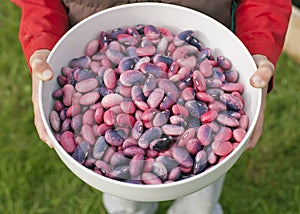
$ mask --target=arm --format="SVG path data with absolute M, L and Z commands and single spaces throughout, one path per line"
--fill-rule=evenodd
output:
M 53 73 L 50 67 L 46 61 L 51 49 L 64 33 L 68 30 L 69 26 L 68 16 L 63 4 L 60 0 L 10 0 L 22 9 L 22 14 L 19 33 L 19 39 L 22 46 L 25 57 L 32 72 L 32 99 L 34 111 L 34 122 L 40 139 L 46 143 L 50 147 L 52 147 L 52 142 L 46 131 L 41 118 L 41 114 L 39 108 L 39 98 L 38 94 L 39 82 L 40 80 L 47 81 L 53 77 Z
M 68 30 L 69 26 L 67 13 L 65 8 L 63 4 L 60 0 L 13 0 L 11 1 L 21 8 L 22 14 L 19 32 L 19 39 L 26 59 L 28 63 L 30 58 L 35 51 L 41 49 L 47 49 L 51 50 L 55 44 L 64 33 Z
M 282 50 L 291 12 L 291 0 L 237 0 L 238 4 L 239 4 L 235 14 L 235 28 L 236 34 L 241 40 L 252 54 L 258 68 L 251 78 L 250 81 L 251 85 L 257 88 L 262 88 L 262 103 L 259 117 L 251 138 L 246 149 L 251 149 L 255 147 L 263 131 L 264 114 L 266 107 L 266 102 L 267 92 L 273 88 L 274 82 L 273 74 L 274 76 L 275 67 Z
M 257 54 L 266 56 L 269 61 L 270 61 L 275 67 L 283 48 L 286 33 L 291 12 L 291 7 L 292 5 L 290 0 L 238 0 L 238 4 L 239 4 L 235 13 L 235 32 L 248 49 L 252 55 Z M 273 85 L 273 73 L 269 86 L 269 91 L 272 89 Z

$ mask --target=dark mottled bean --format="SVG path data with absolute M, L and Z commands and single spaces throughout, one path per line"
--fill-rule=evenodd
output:
M 171 137 L 167 136 L 163 136 L 163 137 L 156 139 L 150 143 L 150 149 L 156 151 L 160 152 L 166 150 L 170 148 L 170 147 L 173 143 L 173 139 Z

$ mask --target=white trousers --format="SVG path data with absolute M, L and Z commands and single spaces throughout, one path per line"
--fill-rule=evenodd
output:
M 197 192 L 177 199 L 174 202 L 170 207 L 167 212 L 167 214 L 221 214 L 223 213 L 221 205 L 218 202 L 221 194 L 225 176 L 223 176 L 212 184 Z M 158 207 L 158 202 L 141 202 L 133 201 L 116 197 L 105 193 L 103 193 L 103 202 L 106 209 L 109 214 L 154 214 Z

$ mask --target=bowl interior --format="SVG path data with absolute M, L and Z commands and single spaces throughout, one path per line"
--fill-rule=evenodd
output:
M 53 80 L 44 83 L 40 82 L 40 102 L 42 118 L 48 132 L 53 142 L 54 147 L 59 156 L 65 164 L 69 167 L 71 171 L 88 184 L 101 191 L 132 200 L 143 201 L 158 201 L 174 199 L 196 191 L 210 184 L 228 171 L 237 160 L 243 151 L 252 132 L 257 119 L 260 107 L 261 94 L 261 90 L 255 89 L 249 84 L 249 79 L 251 75 L 255 70 L 255 64 L 251 56 L 240 40 L 225 27 L 216 21 L 198 12 L 182 7 L 168 4 L 156 3 L 135 3 L 111 8 L 95 14 L 84 20 L 72 28 L 60 39 L 51 52 L 47 60 L 55 73 Z M 110 30 L 120 27 L 137 25 L 138 24 L 150 24 L 170 29 L 174 34 L 184 30 L 190 29 L 195 31 L 195 36 L 207 47 L 213 49 L 213 55 L 224 55 L 232 61 L 233 67 L 240 72 L 240 77 L 239 81 L 243 83 L 245 89 L 243 95 L 245 103 L 245 110 L 250 120 L 248 131 L 244 139 L 236 149 L 220 163 L 210 169 L 191 178 L 169 184 L 157 185 L 141 185 L 129 184 L 117 181 L 98 175 L 75 161 L 59 144 L 55 139 L 49 124 L 48 116 L 53 107 L 54 101 L 51 95 L 53 91 L 59 87 L 56 81 L 56 77 L 60 74 L 62 66 L 67 65 L 70 59 L 84 55 L 85 45 L 91 40 L 98 37 L 101 30 Z

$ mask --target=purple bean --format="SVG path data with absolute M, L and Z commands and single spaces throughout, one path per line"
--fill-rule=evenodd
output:
M 208 160 L 206 152 L 203 150 L 202 150 L 198 152 L 195 157 L 195 162 L 193 168 L 193 174 L 199 174 L 199 173 L 204 171 L 207 166 L 207 162 Z
M 72 155 L 73 158 L 81 164 L 83 164 L 85 161 L 87 157 L 89 149 L 90 149 L 90 144 L 85 141 L 82 142 L 77 146 Z
M 119 166 L 115 168 L 109 173 L 108 177 L 118 180 L 126 180 L 130 179 L 129 166 L 127 165 L 123 165 Z
M 155 64 L 148 62 L 141 64 L 140 69 L 143 73 L 148 75 L 151 74 L 157 78 L 159 78 L 163 76 L 163 72 L 161 68 Z
M 152 173 L 159 177 L 162 181 L 166 181 L 168 177 L 168 173 L 167 169 L 162 162 L 154 162 L 152 166 Z
M 147 149 L 152 141 L 161 137 L 163 132 L 161 128 L 157 127 L 153 127 L 145 131 L 141 136 L 138 141 L 138 145 L 142 148 Z
M 110 165 L 114 168 L 115 168 L 122 165 L 128 165 L 130 160 L 130 159 L 125 156 L 123 152 L 118 152 L 114 153 L 111 157 L 110 161 Z
M 125 86 L 129 86 L 131 87 L 135 85 L 140 84 L 144 82 L 146 78 L 145 74 L 137 70 L 129 70 L 122 72 L 119 79 L 122 85 L 123 84 Z
M 104 155 L 104 154 L 106 151 L 109 145 L 107 143 L 104 137 L 102 136 L 100 136 L 96 141 L 94 146 L 93 149 L 93 157 L 96 159 L 101 159 Z
M 159 112 L 155 115 L 152 122 L 154 126 L 158 126 L 159 127 L 164 125 L 167 124 L 168 121 L 170 116 L 170 111 L 168 110 L 164 110 L 166 111 Z
M 69 64 L 70 67 L 73 68 L 77 67 L 83 69 L 84 69 L 88 68 L 91 62 L 91 61 L 90 57 L 86 56 L 82 56 L 82 57 L 72 59 Z
M 168 176 L 168 180 L 176 181 L 179 180 L 180 176 L 181 178 L 181 171 L 180 167 L 176 167 L 174 168 L 169 172 Z
M 180 147 L 174 147 L 176 148 L 172 148 L 171 152 L 173 157 L 177 162 L 179 164 L 185 168 L 189 168 L 193 166 L 193 160 L 188 151 Z
M 156 89 L 156 81 L 155 77 L 151 74 L 149 75 L 148 76 L 146 80 L 145 80 L 143 88 L 143 92 L 146 97 L 150 97 L 149 96 L 154 89 Z
M 105 133 L 105 138 L 106 142 L 113 146 L 121 146 L 125 139 L 124 139 L 118 131 L 114 130 L 107 130 Z

